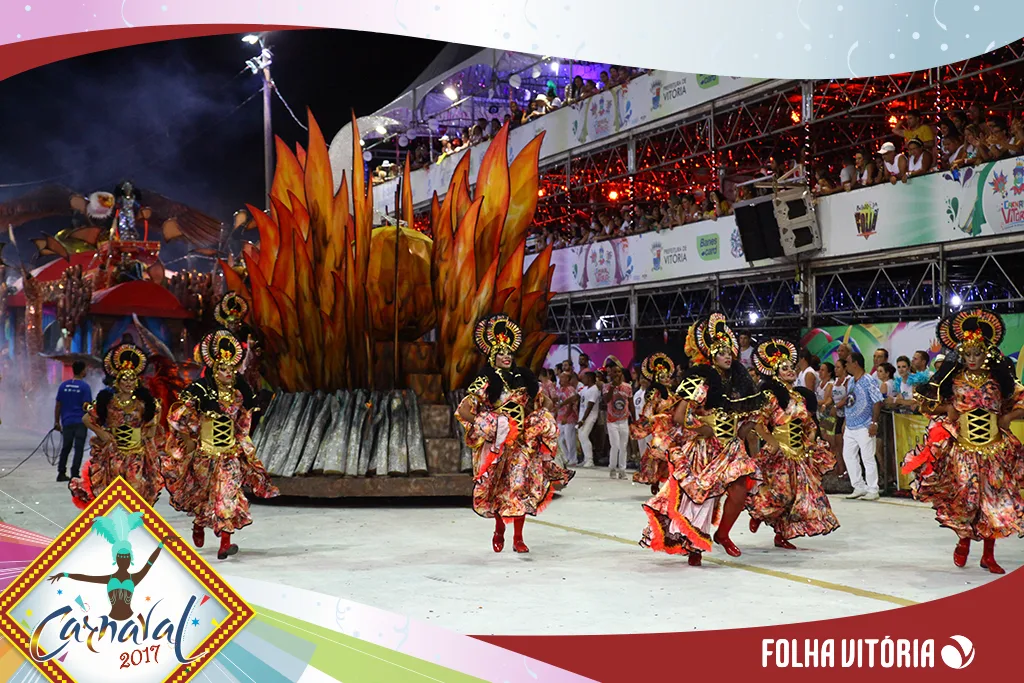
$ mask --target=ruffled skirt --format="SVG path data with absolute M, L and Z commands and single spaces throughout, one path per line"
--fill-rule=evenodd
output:
M 952 430 L 930 439 L 907 455 L 904 465 L 917 465 L 911 487 L 916 499 L 931 504 L 940 525 L 951 529 L 961 538 L 976 540 L 1014 536 L 1024 537 L 1024 459 L 1020 442 L 1011 434 L 1003 433 L 1000 442 L 978 450 L 965 447 L 949 434 Z M 946 423 L 935 419 L 930 426 L 930 434 L 936 434 L 932 429 Z
M 164 486 L 160 465 L 160 455 L 156 445 L 157 439 L 144 440 L 142 450 L 130 453 L 122 453 L 115 443 L 105 443 L 95 436 L 90 441 L 90 457 L 83 467 L 81 476 L 70 481 L 69 487 L 75 506 L 82 510 L 120 476 L 126 481 L 137 494 L 151 505 L 156 503 Z
M 760 453 L 761 484 L 748 496 L 747 509 L 753 519 L 771 526 L 782 538 L 787 540 L 803 536 L 815 536 L 829 534 L 840 526 L 822 486 L 822 475 L 832 469 L 837 462 L 825 441 L 818 440 L 815 446 L 800 459 L 793 459 L 780 452 L 765 447 Z

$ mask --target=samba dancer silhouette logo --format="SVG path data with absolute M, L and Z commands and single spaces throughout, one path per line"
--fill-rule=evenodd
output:
M 120 476 L 101 493 L 72 525 L 0 597 L 0 632 L 22 651 L 49 682 L 106 683 L 116 676 L 135 683 L 187 682 L 252 618 L 252 611 Z

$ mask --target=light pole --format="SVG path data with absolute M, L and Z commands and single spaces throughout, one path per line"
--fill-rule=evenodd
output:
M 246 61 L 246 65 L 254 75 L 260 74 L 263 81 L 263 101 L 264 149 L 265 200 L 267 212 L 271 210 L 271 202 L 270 197 L 273 180 L 273 158 L 274 144 L 271 117 L 271 96 L 273 85 L 270 68 L 272 64 L 272 53 L 265 43 L 263 34 L 249 34 L 242 38 L 243 42 L 252 45 L 258 44 L 262 50 L 257 57 Z

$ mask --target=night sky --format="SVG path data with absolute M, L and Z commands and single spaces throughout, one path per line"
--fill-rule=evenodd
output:
M 258 53 L 260 47 L 244 44 L 237 33 L 229 35 L 158 43 L 103 52 L 52 64 L 0 82 L 0 202 L 18 196 L 36 186 L 11 188 L 4 185 L 57 177 L 53 181 L 85 194 L 98 190 L 112 191 L 122 179 L 188 204 L 226 222 L 245 203 L 263 206 L 262 82 L 243 63 Z M 443 43 L 362 32 L 314 30 L 274 32 L 267 39 L 274 53 L 273 76 L 279 90 L 303 123 L 309 106 L 329 141 L 350 118 L 352 108 L 359 116 L 369 114 L 398 96 L 442 49 Z M 273 131 L 289 144 L 306 143 L 306 135 L 275 96 L 273 100 Z

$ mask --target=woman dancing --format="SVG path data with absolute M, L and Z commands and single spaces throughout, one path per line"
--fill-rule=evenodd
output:
M 470 386 L 456 413 L 456 417 L 464 427 L 466 443 L 473 451 L 474 478 L 473 509 L 478 515 L 496 520 L 491 545 L 495 553 L 503 551 L 506 520 L 511 519 L 514 527 L 513 551 L 526 554 L 529 550 L 522 537 L 525 515 L 536 515 L 547 506 L 553 495 L 553 482 L 546 474 L 544 452 L 554 453 L 557 447 L 557 429 L 549 411 L 536 409 L 539 386 L 532 372 L 515 364 L 514 355 L 522 343 L 521 328 L 506 315 L 494 315 L 479 322 L 475 331 L 475 341 L 479 350 L 487 359 L 487 364 Z
M 151 505 L 155 504 L 163 487 L 158 448 L 159 438 L 162 434 L 159 403 L 139 380 L 147 365 L 147 356 L 138 346 L 124 342 L 108 352 L 104 359 L 107 389 L 100 391 L 94 403 L 87 405 L 82 423 L 96 435 L 90 440 L 90 459 L 82 469 L 82 475 L 68 482 L 74 504 L 82 510 L 119 476 L 123 477 L 133 490 Z
M 645 359 L 641 367 L 642 376 L 651 384 L 644 396 L 643 408 L 637 419 L 630 428 L 632 438 L 636 439 L 640 447 L 641 455 L 639 468 L 632 478 L 635 483 L 649 484 L 652 495 L 656 494 L 669 475 L 668 464 L 664 450 L 656 446 L 653 437 L 657 420 L 661 419 L 668 426 L 671 420 L 671 410 L 679 398 L 667 388 L 675 372 L 675 364 L 665 353 L 655 353 Z M 657 439 L 657 446 L 661 446 L 666 442 L 662 439 Z
M 702 553 L 711 550 L 710 528 L 717 511 L 718 498 L 725 496 L 719 527 L 713 538 L 732 557 L 742 554 L 729 537 L 729 532 L 744 506 L 749 480 L 758 478 L 756 464 L 747 451 L 745 437 L 763 401 L 762 395 L 755 390 L 746 369 L 734 361 L 738 353 L 737 339 L 723 316 L 716 313 L 689 328 L 685 348 L 692 364 L 676 391 L 679 399 L 674 411 L 672 425 L 655 431 L 654 441 L 665 439 L 670 477 L 657 494 L 644 505 L 649 521 L 640 545 L 672 554 L 687 554 L 690 566 L 701 566 Z
M 1016 380 L 1013 364 L 998 350 L 1006 329 L 999 315 L 980 309 L 959 312 L 939 322 L 938 338 L 945 347 L 955 350 L 926 384 L 918 388 L 916 395 L 924 412 L 933 416 L 925 442 L 907 455 L 902 468 L 904 473 L 915 472 L 912 490 L 916 499 L 932 504 L 939 524 L 954 531 L 959 539 L 952 556 L 956 567 L 966 566 L 972 540 L 982 540 L 984 549 L 979 566 L 998 575 L 1006 572 L 994 559 L 995 539 L 1013 535 L 1024 536 L 1024 459 L 1021 444 L 1009 429 L 1013 421 L 1024 418 L 1024 388 Z
M 243 489 L 248 487 L 257 497 L 270 498 L 280 494 L 256 455 L 250 434 L 254 401 L 252 391 L 238 371 L 245 352 L 242 344 L 229 331 L 221 330 L 207 335 L 196 348 L 196 362 L 206 366 L 203 377 L 183 390 L 168 416 L 170 431 L 163 466 L 171 504 L 176 509 L 193 517 L 193 541 L 197 548 L 205 544 L 205 528 L 211 528 L 221 541 L 217 556 L 221 561 L 238 552 L 238 546 L 231 543 L 231 534 L 253 522 Z
M 123 507 L 117 507 L 105 516 L 96 518 L 92 524 L 92 529 L 110 543 L 114 564 L 117 568 L 114 573 L 98 575 L 74 574 L 65 572 L 47 577 L 51 584 L 59 581 L 63 578 L 82 582 L 106 585 L 108 597 L 111 607 L 108 617 L 116 621 L 126 621 L 132 619 L 134 612 L 131 604 L 134 592 L 148 574 L 162 550 L 164 543 L 160 543 L 147 560 L 146 565 L 136 572 L 130 571 L 134 558 L 132 546 L 128 538 L 130 532 L 143 526 L 142 511 L 128 513 Z
M 764 444 L 757 458 L 763 478 L 760 487 L 749 496 L 747 506 L 751 517 L 750 530 L 755 533 L 763 522 L 775 530 L 774 545 L 779 548 L 795 549 L 790 539 L 802 536 L 825 535 L 840 527 L 822 486 L 822 475 L 835 467 L 836 460 L 827 443 L 819 438 L 814 414 L 817 408 L 814 393 L 803 387 L 791 388 L 796 377 L 797 351 L 795 345 L 785 340 L 773 339 L 758 345 L 754 358 L 756 367 L 765 380 L 762 386 L 768 398 L 757 424 L 757 431 Z

